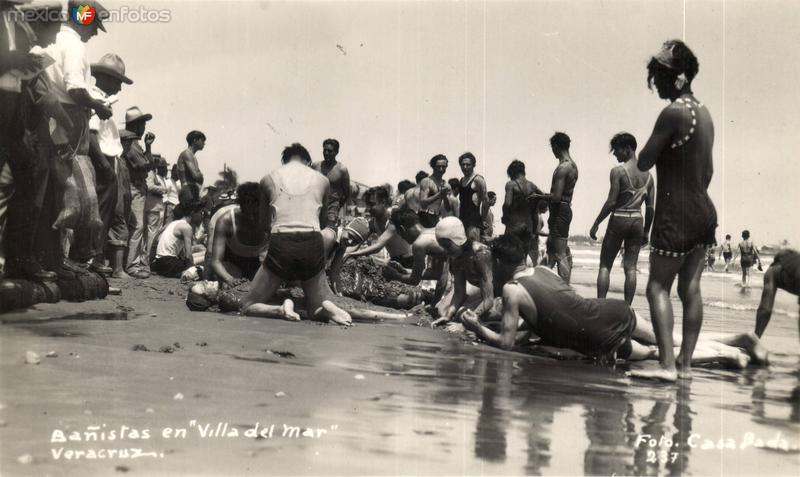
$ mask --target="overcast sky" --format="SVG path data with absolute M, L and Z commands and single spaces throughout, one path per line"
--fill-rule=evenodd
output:
M 341 140 L 340 156 L 354 179 L 371 185 L 411 178 L 438 152 L 452 159 L 447 177 L 458 176 L 457 156 L 470 150 L 478 157 L 478 168 L 502 202 L 506 167 L 514 157 L 525 162 L 530 180 L 547 190 L 555 163 L 547 142 L 556 129 L 572 136 L 572 155 L 581 171 L 574 199 L 573 234 L 586 234 L 607 195 L 609 170 L 616 162 L 608 152 L 609 137 L 625 129 L 645 144 L 660 109 L 667 105 L 646 87 L 646 63 L 666 39 L 683 37 L 701 61 L 694 92 L 708 107 L 715 121 L 714 176 L 710 190 L 721 220 L 717 238 L 749 228 L 758 244 L 786 239 L 799 245 L 800 152 L 799 31 L 800 2 L 786 1 L 686 1 L 656 1 L 408 2 L 119 2 L 105 0 L 107 7 L 131 6 L 170 10 L 170 23 L 116 23 L 107 25 L 108 32 L 88 43 L 92 61 L 109 51 L 121 55 L 135 84 L 124 87 L 114 117 L 121 122 L 126 108 L 135 104 L 155 116 L 148 128 L 158 136 L 153 149 L 174 163 L 191 128 L 204 131 L 209 144 L 198 156 L 207 181 L 213 181 L 225 162 L 245 180 L 257 180 L 278 165 L 280 150 L 291 142 L 301 142 L 321 161 L 321 141 L 331 136 Z

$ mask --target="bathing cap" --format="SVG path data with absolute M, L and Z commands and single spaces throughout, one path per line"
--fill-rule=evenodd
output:
M 463 223 L 457 217 L 447 217 L 440 220 L 435 227 L 435 235 L 437 240 L 447 239 L 453 242 L 455 245 L 460 247 L 466 243 L 467 239 Z

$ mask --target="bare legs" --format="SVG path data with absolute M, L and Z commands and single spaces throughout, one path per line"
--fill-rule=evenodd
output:
M 655 379 L 667 381 L 676 381 L 678 374 L 673 346 L 674 317 L 670 298 L 670 293 L 675 277 L 678 276 L 678 293 L 683 305 L 683 337 L 678 362 L 681 368 L 681 374 L 685 377 L 689 377 L 692 357 L 702 323 L 702 299 L 700 291 L 700 280 L 705 263 L 705 248 L 697 248 L 682 258 L 669 258 L 651 254 L 650 275 L 647 288 L 647 295 L 659 350 L 660 369 L 650 370 L 637 370 L 630 374 L 635 377 Z
M 276 292 L 282 281 L 278 276 L 262 267 L 260 267 L 255 276 L 249 290 L 248 294 L 243 298 L 241 306 L 241 312 L 243 315 L 260 317 L 285 319 L 291 321 L 299 321 L 300 317 L 294 310 L 294 305 L 292 301 L 288 299 L 280 306 L 266 304 Z
M 559 276 L 568 284 L 570 283 L 571 271 L 571 265 L 568 253 L 568 239 L 550 236 L 548 239 L 548 265 L 551 269 L 556 264 Z

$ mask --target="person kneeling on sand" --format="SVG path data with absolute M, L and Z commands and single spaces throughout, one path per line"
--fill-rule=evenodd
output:
M 256 274 L 249 291 L 241 303 L 242 315 L 275 318 L 297 321 L 301 318 L 294 310 L 294 303 L 288 298 L 279 306 L 267 304 L 284 281 L 301 281 L 310 316 L 346 325 L 351 324 L 351 316 L 329 300 L 329 288 L 325 281 L 325 250 L 323 236 L 321 232 L 321 212 L 329 210 L 330 184 L 326 177 L 312 169 L 310 155 L 302 145 L 296 143 L 285 148 L 282 154 L 282 166 L 267 175 L 261 182 L 263 207 L 267 207 L 271 216 L 271 226 L 270 247 L 266 258 Z
M 236 286 L 243 281 L 252 280 L 266 255 L 269 237 L 266 230 L 267 225 L 259 213 L 260 189 L 258 183 L 248 182 L 238 186 L 236 204 L 221 207 L 209 220 L 209 246 L 206 255 L 206 268 L 209 272 L 207 276 L 209 280 L 218 279 L 224 287 Z
M 449 304 L 442 313 L 442 317 L 433 325 L 452 320 L 457 310 L 466 303 L 468 281 L 480 288 L 482 301 L 475 308 L 476 315 L 480 316 L 492 308 L 494 301 L 492 252 L 488 246 L 472 239 L 468 239 L 465 227 L 461 220 L 455 217 L 447 217 L 440 220 L 435 227 L 435 235 L 437 243 L 447 252 L 449 268 L 454 277 L 452 298 Z
M 183 271 L 193 266 L 194 262 L 192 254 L 193 237 L 198 227 L 202 224 L 203 216 L 203 208 L 200 203 L 196 202 L 185 207 L 182 211 L 186 214 L 182 219 L 175 220 L 168 224 L 159 237 L 154 261 L 150 265 L 151 270 L 162 276 L 173 278 L 180 278 Z
M 634 361 L 658 358 L 655 334 L 651 323 L 643 319 L 624 300 L 610 299 L 584 299 L 555 273 L 546 267 L 536 267 L 531 275 L 517 277 L 503 287 L 503 314 L 500 332 L 495 332 L 480 322 L 472 310 L 461 309 L 458 313 L 466 329 L 475 332 L 478 337 L 493 346 L 508 350 L 515 346 L 520 323 L 528 327 L 547 345 L 574 350 L 590 357 L 608 360 L 623 359 Z M 699 341 L 692 360 L 693 364 L 719 362 L 742 369 L 750 362 L 761 364 L 767 362 L 767 353 L 754 332 L 735 335 L 708 335 Z M 521 257 L 519 253 L 495 258 L 508 262 Z M 494 254 L 499 255 L 503 251 L 497 250 Z

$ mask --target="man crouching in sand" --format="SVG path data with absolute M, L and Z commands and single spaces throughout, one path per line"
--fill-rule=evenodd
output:
M 617 358 L 632 361 L 659 358 L 655 335 L 652 324 L 640 316 L 623 300 L 609 299 L 584 299 L 551 269 L 537 266 L 531 275 L 517 277 L 503 286 L 503 314 L 500 333 L 495 332 L 480 322 L 476 314 L 470 310 L 458 310 L 464 326 L 490 345 L 508 350 L 513 348 L 517 340 L 517 330 L 524 325 L 542 339 L 543 344 L 573 350 L 594 358 L 612 360 Z M 767 352 L 754 333 L 736 334 L 709 334 L 700 338 L 691 364 L 718 362 L 740 369 L 751 363 L 766 364 Z M 515 251 L 506 248 L 493 250 L 496 260 L 507 262 L 524 260 L 524 250 Z
M 330 183 L 326 177 L 312 169 L 310 155 L 302 145 L 296 143 L 285 148 L 282 154 L 282 166 L 270 173 L 261 181 L 262 195 L 262 210 L 271 215 L 271 237 L 267 256 L 254 278 L 249 291 L 242 301 L 241 310 L 242 315 L 285 319 L 296 322 L 301 318 L 294 310 L 294 303 L 288 298 L 279 306 L 266 304 L 284 281 L 300 281 L 306 300 L 309 317 L 324 320 L 330 320 L 341 325 L 350 325 L 352 321 L 350 315 L 335 305 L 325 294 L 329 292 L 325 275 L 325 250 L 321 228 L 321 214 L 327 213 L 330 191 Z

